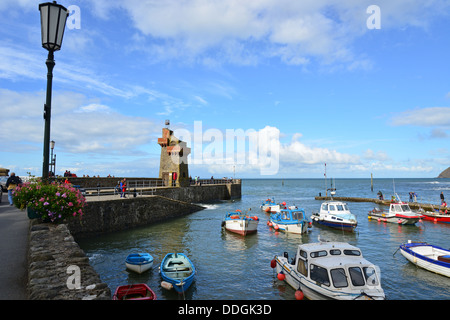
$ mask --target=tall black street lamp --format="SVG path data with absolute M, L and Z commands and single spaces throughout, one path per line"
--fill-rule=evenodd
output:
M 48 181 L 49 173 L 49 155 L 50 133 L 51 105 L 53 69 L 55 64 L 54 57 L 54 51 L 60 50 L 65 28 L 66 20 L 69 14 L 68 10 L 64 6 L 60 5 L 55 1 L 39 4 L 39 8 L 41 19 L 41 24 L 42 46 L 48 50 L 48 57 L 46 63 L 48 69 L 47 78 L 47 85 L 46 102 L 44 106 L 44 116 L 45 122 L 43 159 L 42 180 L 44 181 Z

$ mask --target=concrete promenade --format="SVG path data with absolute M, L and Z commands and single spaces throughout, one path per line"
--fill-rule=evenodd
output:
M 21 211 L 14 206 L 10 206 L 7 198 L 7 194 L 4 191 L 0 205 L 0 252 L 1 256 L 0 271 L 0 300 L 23 300 L 28 299 L 27 294 L 27 256 L 28 240 L 29 220 L 25 211 Z

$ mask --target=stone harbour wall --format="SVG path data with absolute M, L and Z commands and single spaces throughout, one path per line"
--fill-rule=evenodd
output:
M 89 259 L 75 241 L 73 237 L 65 224 L 58 225 L 46 223 L 39 223 L 37 218 L 30 221 L 29 240 L 28 263 L 28 296 L 30 300 L 111 300 L 111 290 L 106 284 L 101 282 L 100 277 L 89 263 Z
M 71 233 L 76 239 L 92 237 L 97 235 L 119 231 L 147 225 L 192 213 L 204 209 L 204 207 L 181 201 L 159 196 L 149 196 L 120 198 L 117 194 L 117 196 L 110 196 L 96 197 L 88 201 L 82 220 L 76 218 L 69 221 L 68 226 Z

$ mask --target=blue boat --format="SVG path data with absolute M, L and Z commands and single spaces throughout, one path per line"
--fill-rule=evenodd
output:
M 306 233 L 311 224 L 306 218 L 304 209 L 300 209 L 292 207 L 289 207 L 289 209 L 281 209 L 280 212 L 272 213 L 269 218 L 268 225 L 278 231 L 280 231 L 299 234 Z
M 191 285 L 194 280 L 196 271 L 194 265 L 186 255 L 182 253 L 168 253 L 164 258 L 161 263 L 160 268 L 161 278 L 167 283 L 171 286 L 163 285 L 163 287 L 168 288 L 172 288 L 179 293 L 185 292 Z
M 150 269 L 153 265 L 153 257 L 148 253 L 133 253 L 128 255 L 125 261 L 126 267 L 130 270 L 139 273 L 139 274 L 144 272 Z

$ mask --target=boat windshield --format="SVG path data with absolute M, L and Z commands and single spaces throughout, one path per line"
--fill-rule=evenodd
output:
M 365 282 L 362 271 L 359 267 L 351 267 L 347 270 L 349 270 L 349 272 L 351 280 L 353 286 L 364 286 L 365 284 Z
M 303 214 L 303 212 L 301 211 L 294 211 L 293 210 L 292 215 L 293 220 L 300 220 L 304 219 Z
M 407 212 L 411 210 L 410 209 L 409 205 L 405 204 L 401 205 L 401 207 L 403 212 Z
M 310 276 L 311 280 L 315 281 L 323 285 L 329 286 L 330 284 L 328 273 L 326 268 L 321 267 L 313 264 L 311 264 L 310 267 Z
M 378 278 L 377 280 L 376 272 L 375 268 L 371 267 L 363 267 L 364 274 L 366 281 L 368 285 L 375 286 L 379 285 Z
M 335 211 L 336 210 L 335 205 L 329 205 L 329 210 L 331 211 Z
M 290 215 L 288 211 L 282 211 L 282 219 L 286 220 L 290 220 Z
M 336 269 L 332 269 L 330 272 L 334 287 L 339 288 L 347 287 L 348 285 L 347 277 L 343 268 L 338 268 Z
M 344 211 L 345 210 L 343 205 L 339 204 L 337 206 L 337 210 L 340 211 Z

